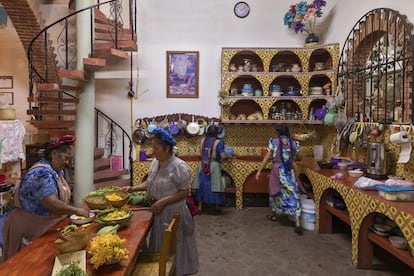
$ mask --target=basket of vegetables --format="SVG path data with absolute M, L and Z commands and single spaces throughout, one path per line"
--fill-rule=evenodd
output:
M 113 209 L 109 209 L 104 211 L 100 213 L 96 216 L 96 222 L 100 223 L 102 225 L 114 225 L 118 224 L 121 226 L 125 225 L 130 221 L 133 214 L 134 213 L 130 210 L 126 208 L 115 208 Z
M 120 208 L 125 205 L 128 201 L 129 199 L 129 195 L 127 192 L 120 190 L 118 191 L 112 191 L 105 194 L 105 197 L 107 201 L 112 207 L 116 208 Z

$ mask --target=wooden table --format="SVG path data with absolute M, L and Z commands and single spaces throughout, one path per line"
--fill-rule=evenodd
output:
M 16 276 L 27 275 L 51 275 L 54 263 L 55 257 L 61 253 L 58 250 L 54 245 L 54 241 L 57 239 L 58 229 L 61 229 L 71 222 L 66 218 L 59 223 L 42 236 L 35 240 L 12 257 L 0 265 L 0 275 Z M 128 260 L 124 260 L 117 264 L 101 266 L 98 270 L 93 270 L 88 257 L 87 260 L 87 272 L 91 275 L 129 275 L 133 269 L 140 249 L 147 235 L 151 225 L 152 217 L 152 212 L 147 210 L 135 211 L 128 225 L 123 227 L 118 231 L 118 235 L 127 240 L 124 246 L 129 252 Z M 95 234 L 99 226 L 96 222 L 84 230 Z

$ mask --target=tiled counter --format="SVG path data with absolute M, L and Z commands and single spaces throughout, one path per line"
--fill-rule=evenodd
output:
M 225 161 L 220 164 L 222 171 L 228 173 L 233 180 L 235 185 L 236 199 L 236 209 L 240 211 L 243 207 L 243 190 L 244 184 L 246 180 L 251 174 L 255 174 L 260 166 L 263 157 L 257 156 L 242 156 L 231 159 Z M 140 162 L 136 160 L 133 164 L 133 184 L 135 185 L 142 182 L 143 178 L 147 175 L 149 167 L 151 163 L 150 161 Z M 192 172 L 192 181 L 194 178 L 195 174 L 199 161 L 194 158 L 188 158 L 182 157 L 188 163 L 191 168 Z M 270 168 L 271 164 L 269 161 L 268 168 Z
M 412 252 L 414 252 L 414 202 L 402 202 L 388 201 L 378 196 L 378 191 L 365 191 L 354 187 L 353 183 L 357 179 L 348 176 L 342 180 L 335 180 L 331 178 L 338 170 L 320 169 L 316 162 L 311 158 L 304 158 L 299 162 L 295 163 L 297 173 L 306 175 L 312 184 L 313 188 L 316 210 L 316 230 L 320 233 L 330 233 L 332 229 L 332 217 L 333 215 L 350 225 L 352 234 L 352 261 L 355 266 L 359 268 L 369 268 L 372 264 L 373 248 L 373 244 L 380 246 L 399 259 L 407 264 L 414 269 L 414 259 L 407 250 L 403 250 L 397 249 L 391 245 L 387 238 L 382 237 L 375 234 L 370 231 L 371 227 L 374 223 L 376 214 L 382 214 L 394 221 L 401 230 L 404 236 L 407 240 Z M 347 207 L 347 211 L 339 210 L 332 207 L 326 203 L 326 199 L 331 190 L 334 190 L 340 194 L 344 201 Z

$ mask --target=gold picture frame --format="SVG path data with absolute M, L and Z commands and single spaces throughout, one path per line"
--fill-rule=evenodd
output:
M 167 59 L 167 66 L 166 70 L 167 78 L 167 98 L 199 98 L 199 51 L 167 51 L 166 55 Z

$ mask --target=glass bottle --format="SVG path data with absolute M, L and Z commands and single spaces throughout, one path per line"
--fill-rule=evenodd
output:
M 351 158 L 352 159 L 350 159 L 352 163 L 357 163 L 358 161 L 357 153 L 355 145 L 352 149 Z
M 308 118 L 308 120 L 313 121 L 315 120 L 315 116 L 313 107 L 310 107 Z
M 394 121 L 397 123 L 402 123 L 402 117 L 403 109 L 401 103 L 401 101 L 397 101 L 396 104 L 396 106 L 394 108 Z

